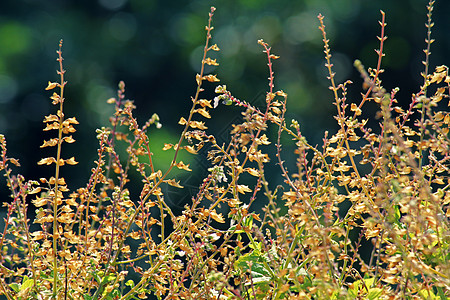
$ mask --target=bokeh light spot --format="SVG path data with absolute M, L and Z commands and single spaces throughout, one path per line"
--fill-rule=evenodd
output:
M 6 103 L 10 101 L 16 96 L 18 89 L 17 83 L 15 79 L 5 75 L 0 74 L 0 103 Z
M 9 22 L 5 24 L 0 24 L 0 43 L 3 47 L 0 47 L 0 56 L 6 56 L 23 53 L 27 50 L 30 44 L 30 31 L 27 27 L 17 23 Z
M 117 10 L 123 7 L 127 2 L 127 0 L 99 0 L 99 3 L 104 7 L 110 10 Z
M 135 18 L 133 15 L 126 13 L 120 12 L 115 15 L 109 20 L 109 29 L 111 36 L 120 41 L 125 41 L 129 40 L 134 37 L 137 27 L 137 23 Z
M 306 42 L 310 42 L 314 41 L 319 42 L 321 37 L 317 29 L 318 23 L 316 16 L 310 12 L 303 12 L 299 14 L 288 18 L 285 23 L 284 32 L 285 39 L 292 44 L 298 44 Z

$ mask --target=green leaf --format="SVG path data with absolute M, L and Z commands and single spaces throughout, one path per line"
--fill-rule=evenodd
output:
M 370 300 L 374 300 L 379 298 L 382 292 L 382 289 L 378 288 L 370 288 L 368 293 L 367 298 Z
M 131 288 L 135 286 L 135 285 L 134 281 L 130 279 L 131 280 L 129 280 L 124 284 L 127 286 L 131 287 Z
M 264 259 L 262 255 L 257 255 L 254 250 L 254 252 L 246 254 L 240 257 L 239 258 L 234 264 L 244 272 L 250 272 L 254 278 L 261 277 L 268 277 L 269 279 L 267 280 L 270 280 L 270 274 L 271 274 L 270 270 L 267 269 L 263 263 Z M 251 269 L 250 267 L 251 264 Z
M 240 230 L 236 230 L 236 226 L 231 226 L 228 231 L 231 232 L 233 232 L 237 234 L 240 233 L 245 233 L 245 231 L 241 229 Z
M 424 289 L 419 291 L 419 295 L 423 297 L 425 299 L 433 300 L 435 299 L 439 299 L 434 293 L 431 289 L 429 290 Z
M 259 255 L 261 253 L 262 247 L 262 243 L 260 242 L 256 243 L 250 243 L 249 246 L 250 248 L 257 251 L 256 253 L 253 254 Z
M 395 221 L 397 224 L 400 223 L 400 219 L 401 215 L 400 213 L 399 206 L 397 205 L 394 206 L 394 211 Z
M 20 290 L 20 285 L 17 283 L 12 283 L 8 285 L 16 292 L 19 292 Z
M 249 215 L 250 216 L 245 217 L 243 221 L 243 225 L 248 228 L 252 228 L 253 224 L 253 217 Z
M 30 288 L 34 286 L 34 281 L 26 276 L 25 275 L 22 281 L 22 286 L 21 284 L 20 290 L 24 290 Z
M 445 295 L 442 287 L 436 287 L 438 291 L 439 297 L 440 295 L 441 300 L 447 299 L 447 297 Z

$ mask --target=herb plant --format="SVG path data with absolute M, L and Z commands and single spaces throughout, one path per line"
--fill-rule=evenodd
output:
M 430 70 L 432 15 L 434 0 L 427 5 L 428 15 L 423 83 L 412 96 L 409 107 L 398 106 L 396 98 L 398 89 L 386 90 L 382 83 L 382 61 L 386 39 L 385 13 L 381 11 L 378 64 L 367 70 L 359 60 L 354 63 L 364 82 L 360 99 L 348 99 L 348 88 L 351 82 L 337 83 L 323 15 L 318 16 L 319 29 L 322 34 L 330 89 L 336 110 L 337 132 L 324 134 L 322 146 L 312 146 L 302 133 L 301 124 L 295 120 L 285 120 L 288 94 L 275 87 L 273 63 L 279 58 L 263 40 L 258 41 L 268 65 L 268 87 L 263 108 L 239 99 L 213 74 L 206 74 L 205 67 L 220 65 L 210 54 L 220 47 L 211 43 L 214 8 L 210 11 L 200 73 L 196 75 L 197 90 L 191 99 L 191 109 L 179 121 L 181 128 L 178 141 L 167 141 L 163 150 L 172 152 L 173 158 L 167 169 L 157 170 L 148 132 L 162 127 L 158 115 L 154 114 L 143 124 L 132 114 L 136 107 L 125 95 L 125 84 L 120 81 L 116 98 L 107 101 L 115 107 L 110 126 L 97 129 L 98 154 L 86 186 L 70 190 L 62 171 L 78 163 L 74 157 L 66 158 L 63 148 L 73 143 L 78 121 L 64 109 L 66 83 L 61 40 L 57 54 L 59 80 L 47 85 L 55 112 L 44 117 L 45 130 L 55 135 L 40 146 L 54 148 L 54 156 L 41 159 L 37 164 L 55 169 L 51 178 L 28 179 L 13 171 L 20 163 L 7 155 L 6 137 L 0 135 L 1 154 L 0 166 L 11 194 L 11 200 L 5 204 L 7 214 L 0 235 L 0 293 L 7 299 L 159 299 L 447 299 L 450 295 L 450 228 L 449 131 L 450 115 L 448 111 L 450 78 L 447 67 L 442 65 Z M 207 149 L 210 167 L 196 194 L 180 213 L 175 213 L 162 189 L 165 184 L 182 189 L 183 183 L 174 179 L 172 170 L 193 171 L 178 156 L 183 151 L 196 155 L 202 148 Z M 212 112 L 218 105 L 234 105 L 242 108 L 243 121 L 234 124 L 227 143 L 219 143 L 206 124 L 214 121 Z M 267 170 L 268 162 L 277 162 L 284 183 L 273 188 Z M 377 103 L 378 111 L 373 118 L 379 125 L 362 117 L 367 102 Z M 295 145 L 294 153 L 284 153 L 282 142 L 287 136 Z M 360 247 L 368 242 L 372 244 L 370 259 L 363 259 Z M 214 83 L 217 97 L 207 100 L 201 95 Z M 296 157 L 296 165 L 286 165 L 283 159 L 291 154 Z M 255 201 L 267 203 L 261 213 L 252 208 Z M 129 186 L 139 187 L 140 194 L 130 193 Z M 134 181 L 131 172 L 139 173 L 141 181 Z

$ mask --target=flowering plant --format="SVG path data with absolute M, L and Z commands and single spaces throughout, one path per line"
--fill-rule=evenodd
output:
M 325 133 L 322 146 L 312 146 L 303 134 L 299 121 L 286 121 L 288 94 L 275 88 L 273 62 L 279 58 L 263 40 L 258 41 L 266 57 L 269 75 L 264 107 L 257 107 L 232 95 L 225 85 L 216 86 L 214 100 L 201 99 L 205 82 L 218 83 L 219 77 L 205 73 L 205 65 L 219 66 L 210 56 L 211 51 L 220 51 L 219 46 L 211 43 L 213 7 L 210 12 L 200 73 L 196 75 L 197 88 L 189 112 L 178 121 L 182 127 L 178 141 L 165 144 L 163 150 L 173 152 L 171 163 L 166 170 L 157 169 L 148 132 L 162 127 L 158 115 L 154 114 L 142 126 L 133 114 L 136 105 L 125 97 L 125 84 L 120 82 L 116 98 L 107 100 L 116 107 L 109 126 L 97 129 L 98 155 L 86 186 L 70 190 L 60 171 L 77 163 L 75 157 L 65 158 L 61 144 L 74 142 L 76 118 L 67 116 L 64 108 L 66 83 L 61 40 L 58 52 L 59 82 L 49 82 L 47 90 L 58 90 L 50 96 L 56 112 L 45 117 L 45 131 L 56 132 L 56 137 L 44 141 L 41 147 L 55 147 L 55 156 L 41 159 L 38 164 L 53 167 L 55 171 L 52 177 L 32 181 L 14 173 L 12 167 L 20 165 L 17 160 L 8 156 L 5 136 L 0 135 L 0 170 L 4 172 L 11 195 L 3 228 L 0 234 L 0 293 L 8 299 L 143 299 L 151 296 L 162 299 L 445 299 L 450 296 L 449 173 L 448 165 L 450 144 L 449 133 L 450 113 L 441 107 L 449 98 L 450 77 L 446 66 L 438 66 L 432 74 L 429 70 L 433 1 L 429 1 L 423 83 L 406 109 L 396 104 L 397 88 L 387 92 L 381 82 L 383 49 L 386 38 L 385 15 L 382 11 L 377 67 L 367 69 L 358 61 L 354 62 L 364 81 L 361 99 L 347 99 L 348 81 L 337 85 L 323 16 L 319 15 L 319 28 L 323 36 L 325 58 L 339 129 L 333 134 Z M 196 193 L 180 213 L 175 213 L 162 186 L 183 188 L 183 184 L 172 176 L 174 168 L 191 173 L 191 166 L 178 159 L 181 151 L 195 155 L 206 148 L 210 166 Z M 212 110 L 222 104 L 242 107 L 243 120 L 234 124 L 228 141 L 221 143 L 208 130 L 206 119 L 212 119 Z M 370 128 L 362 113 L 367 102 L 377 103 L 379 127 Z M 283 183 L 274 187 L 266 170 L 270 160 L 277 162 Z M 287 135 L 295 145 L 294 154 L 284 153 L 281 140 Z M 362 257 L 362 245 L 368 242 L 372 245 L 369 260 Z M 282 158 L 288 155 L 296 155 L 296 166 L 287 166 Z M 263 212 L 253 209 L 256 200 L 265 202 Z M 36 209 L 32 219 L 28 220 L 30 201 Z M 140 194 L 130 192 L 129 185 L 140 186 Z M 139 173 L 141 181 L 133 182 L 130 172 Z M 271 147 L 276 150 L 274 156 L 267 150 Z M 124 145 L 126 152 L 117 150 Z

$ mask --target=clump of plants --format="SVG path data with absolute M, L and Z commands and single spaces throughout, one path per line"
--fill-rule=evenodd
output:
M 49 178 L 28 179 L 12 170 L 20 163 L 8 156 L 5 136 L 0 135 L 1 155 L 0 166 L 11 194 L 11 200 L 5 203 L 7 214 L 0 235 L 0 294 L 9 299 L 185 299 L 447 299 L 450 295 L 450 232 L 449 223 L 450 183 L 449 94 L 450 77 L 447 66 L 438 66 L 433 72 L 429 71 L 433 1 L 428 4 L 428 21 L 422 86 L 412 95 L 409 107 L 400 107 L 396 101 L 397 88 L 389 91 L 384 88 L 381 80 L 386 28 L 385 15 L 382 11 L 377 66 L 366 69 L 360 61 L 354 62 L 363 79 L 363 90 L 359 99 L 347 99 L 349 81 L 339 84 L 335 81 L 331 53 L 322 14 L 318 16 L 319 28 L 323 36 L 325 59 L 339 129 L 333 133 L 325 133 L 322 146 L 312 146 L 302 133 L 300 122 L 285 119 L 288 94 L 274 86 L 273 62 L 278 58 L 263 40 L 258 41 L 267 62 L 269 77 L 264 107 L 256 107 L 238 98 L 222 84 L 215 86 L 215 99 L 203 99 L 205 82 L 219 83 L 216 75 L 205 73 L 205 67 L 220 65 L 210 55 L 218 46 L 211 43 L 213 8 L 209 14 L 201 70 L 196 76 L 197 89 L 189 112 L 178 121 L 182 127 L 178 141 L 167 141 L 163 149 L 174 154 L 168 169 L 157 170 L 148 132 L 162 127 L 156 114 L 142 124 L 133 114 L 136 105 L 125 97 L 125 84 L 120 81 L 117 96 L 107 101 L 115 107 L 110 126 L 97 129 L 98 155 L 85 186 L 72 190 L 66 185 L 71 179 L 62 177 L 61 170 L 77 163 L 74 157 L 66 158 L 61 145 L 73 143 L 78 121 L 64 110 L 66 84 L 61 41 L 58 48 L 59 80 L 47 85 L 55 112 L 44 117 L 45 130 L 54 133 L 54 137 L 43 141 L 42 147 L 54 148 L 54 156 L 41 159 L 37 164 L 54 168 L 54 175 Z M 204 146 L 208 151 L 209 169 L 196 194 L 180 213 L 175 214 L 162 189 L 166 184 L 180 189 L 184 183 L 174 179 L 172 170 L 179 169 L 190 173 L 191 167 L 179 159 L 179 153 L 185 151 L 195 156 Z M 213 109 L 224 104 L 242 107 L 243 122 L 234 124 L 227 143 L 219 143 L 207 127 Z M 273 188 L 266 167 L 270 161 L 278 164 L 283 184 Z M 378 127 L 361 116 L 367 102 L 376 103 Z M 281 139 L 286 136 L 294 141 L 294 153 L 284 153 Z M 373 245 L 369 261 L 361 258 L 361 245 L 368 242 Z M 262 212 L 256 212 L 251 205 L 257 200 L 267 203 Z M 291 154 L 297 158 L 294 166 L 285 164 L 284 159 Z M 140 194 L 130 193 L 129 186 L 140 187 Z M 141 181 L 133 181 L 130 172 L 138 172 Z M 36 209 L 34 214 L 29 213 L 30 203 Z M 276 132 L 275 137 L 268 134 L 269 129 Z

